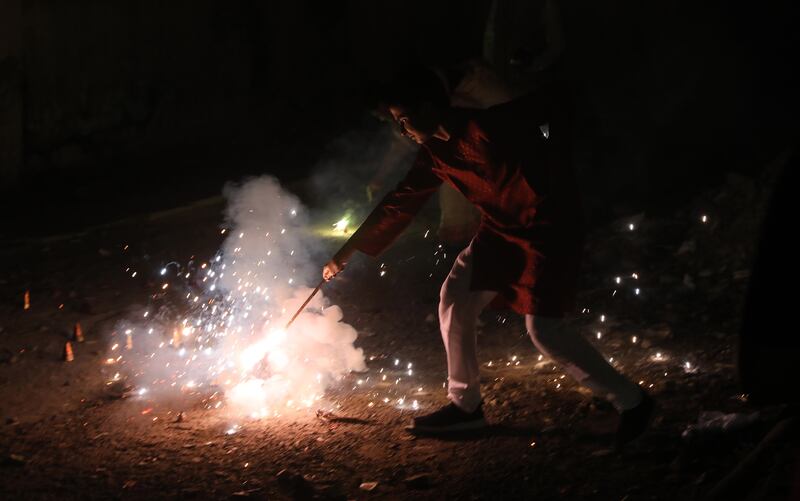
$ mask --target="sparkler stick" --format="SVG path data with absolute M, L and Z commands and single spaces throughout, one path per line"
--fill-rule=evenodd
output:
M 313 298 L 319 291 L 323 285 L 327 281 L 324 279 L 322 279 L 315 288 L 312 292 L 285 326 L 287 330 L 290 326 Z M 335 255 L 339 255 L 343 249 L 347 247 L 346 243 Z
M 316 287 L 292 317 L 286 325 L 287 330 L 290 326 L 299 315 L 318 292 L 321 288 L 325 281 L 323 278 Z

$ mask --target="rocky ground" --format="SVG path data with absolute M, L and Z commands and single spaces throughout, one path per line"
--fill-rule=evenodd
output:
M 458 249 L 435 242 L 435 208 L 430 208 L 379 262 L 360 258 L 326 292 L 360 333 L 357 345 L 365 349 L 368 371 L 346 377 L 327 397 L 335 411 L 309 412 L 300 416 L 246 422 L 229 434 L 234 418 L 190 399 L 159 406 L 110 385 L 105 360 L 114 322 L 139 309 L 154 285 L 148 278 L 130 279 L 127 268 L 148 269 L 160 262 L 212 255 L 218 249 L 221 204 L 218 200 L 48 239 L 10 241 L 0 252 L 0 491 L 2 498 L 216 498 L 243 497 L 285 499 L 522 499 L 690 499 L 702 497 L 757 444 L 782 413 L 781 408 L 755 408 L 737 386 L 734 353 L 743 300 L 760 222 L 775 170 L 770 168 L 758 180 L 730 175 L 722 186 L 669 213 L 632 215 L 595 229 L 589 239 L 579 309 L 573 321 L 619 369 L 655 396 L 660 409 L 649 433 L 619 453 L 609 446 L 616 416 L 607 403 L 593 398 L 537 353 L 525 334 L 522 319 L 500 312 L 484 312 L 479 340 L 486 414 L 493 425 L 479 434 L 442 439 L 415 437 L 403 430 L 410 417 L 444 404 L 445 363 L 435 315 L 439 285 Z M 788 492 L 788 472 L 797 465 L 791 453 L 782 450 L 752 496 Z M 75 345 L 75 362 L 62 362 L 64 343 L 79 320 L 87 341 Z M 729 415 L 727 430 L 714 429 L 709 410 Z M 23 294 L 30 290 L 30 309 L 23 309 Z M 341 242 L 329 240 L 331 251 Z

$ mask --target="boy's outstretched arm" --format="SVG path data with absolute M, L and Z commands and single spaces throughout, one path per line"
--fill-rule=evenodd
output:
M 405 177 L 394 190 L 387 194 L 337 254 L 323 267 L 322 275 L 325 280 L 330 280 L 344 269 L 345 265 L 356 251 L 360 251 L 371 256 L 376 256 L 384 250 L 401 234 L 431 195 L 438 189 L 442 182 L 432 171 L 433 162 L 428 151 L 423 147 L 420 151 L 411 168 Z

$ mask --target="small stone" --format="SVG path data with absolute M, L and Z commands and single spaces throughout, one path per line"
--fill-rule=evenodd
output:
M 676 255 L 682 255 L 694 252 L 696 248 L 696 244 L 694 240 L 688 240 L 683 242 L 678 250 L 676 251 Z
M 20 455 L 11 453 L 5 457 L 0 460 L 0 466 L 16 467 L 24 465 L 26 461 L 25 457 Z
M 372 491 L 378 486 L 378 482 L 372 481 L 370 482 L 365 482 L 361 483 L 359 487 L 360 489 L 368 492 Z
M 673 335 L 671 327 L 667 324 L 658 324 L 654 326 L 647 330 L 646 335 L 659 339 L 670 339 Z
M 404 482 L 407 487 L 411 489 L 425 489 L 431 487 L 431 478 L 429 474 L 423 473 L 421 474 L 413 475 L 405 479 Z
M 303 476 L 287 469 L 282 469 L 276 476 L 279 486 L 290 494 L 291 497 L 298 499 L 304 499 L 311 498 L 313 494 L 313 487 L 309 481 Z
M 749 278 L 750 274 L 750 270 L 745 269 L 743 270 L 734 271 L 733 276 L 734 280 L 743 280 Z
M 14 352 L 6 348 L 2 348 L 4 349 L 0 349 L 0 363 L 8 363 L 10 364 L 16 362 L 17 358 Z

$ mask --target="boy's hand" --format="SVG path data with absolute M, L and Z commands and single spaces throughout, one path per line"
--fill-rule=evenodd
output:
M 345 266 L 344 263 L 339 262 L 334 258 L 329 261 L 322 269 L 322 276 L 325 281 L 329 281 L 333 278 L 344 269 Z
M 323 266 L 322 272 L 322 276 L 325 281 L 329 281 L 333 278 L 345 268 L 347 262 L 356 250 L 348 242 L 327 264 Z

